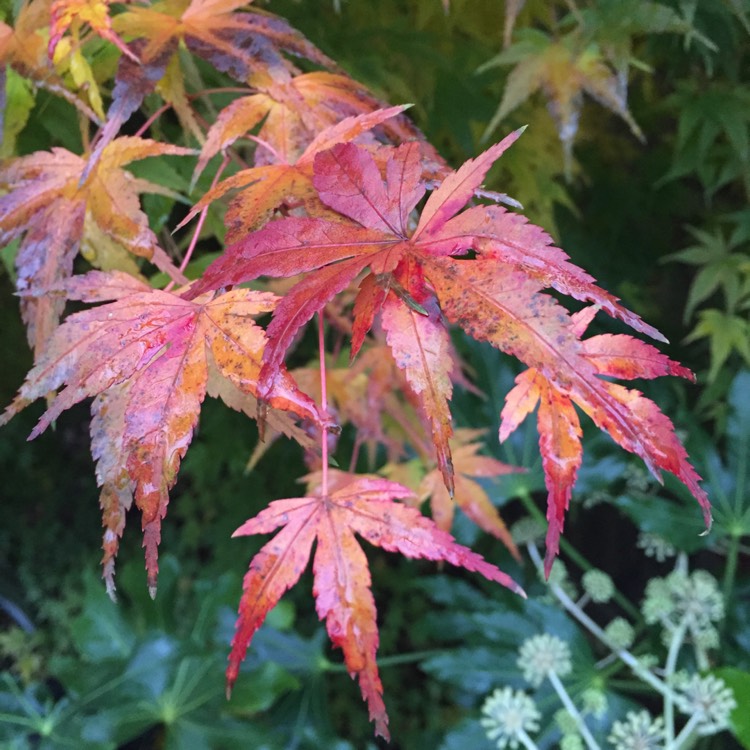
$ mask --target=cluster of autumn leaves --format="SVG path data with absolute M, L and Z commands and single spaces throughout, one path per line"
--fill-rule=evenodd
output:
M 582 455 L 578 407 L 625 449 L 639 455 L 655 474 L 669 470 L 690 488 L 710 521 L 707 499 L 668 418 L 644 395 L 610 380 L 692 375 L 649 344 L 625 335 L 584 336 L 588 324 L 601 311 L 656 339 L 662 337 L 572 263 L 544 231 L 507 208 L 508 198 L 481 190 L 487 171 L 520 134 L 520 130 L 452 172 L 398 107 L 386 107 L 281 19 L 236 0 L 187 0 L 127 5 L 112 18 L 105 0 L 35 0 L 22 6 L 13 26 L 0 25 L 0 60 L 18 74 L 67 98 L 99 129 L 84 155 L 58 148 L 12 159 L 0 167 L 0 240 L 18 240 L 17 285 L 36 363 L 0 422 L 5 422 L 29 403 L 47 396 L 49 406 L 31 436 L 36 436 L 74 403 L 93 397 L 91 435 L 104 522 L 104 577 L 114 593 L 114 559 L 132 501 L 141 511 L 149 588 L 156 590 L 161 522 L 207 393 L 259 420 L 268 437 L 283 433 L 301 442 L 313 469 L 306 496 L 273 502 L 236 534 L 278 533 L 257 553 L 246 576 L 227 677 L 232 685 L 254 633 L 284 592 L 296 583 L 312 555 L 317 612 L 359 683 L 378 733 L 387 737 L 387 719 L 376 662 L 378 635 L 367 561 L 356 536 L 406 556 L 449 561 L 520 591 L 509 577 L 449 536 L 455 506 L 518 554 L 500 516 L 477 479 L 514 470 L 480 453 L 480 431 L 453 429 L 449 405 L 455 384 L 468 385 L 448 334 L 451 324 L 526 364 L 503 408 L 499 438 L 504 439 L 535 409 L 548 496 L 547 572 L 552 564 Z M 161 246 L 140 206 L 140 193 L 174 194 L 162 186 L 135 177 L 124 167 L 147 156 L 198 156 L 195 178 L 220 154 L 235 155 L 238 138 L 253 141 L 252 162 L 222 181 L 217 171 L 212 189 L 196 203 L 182 224 L 200 216 L 194 240 L 210 203 L 225 201 L 225 251 L 191 284 L 185 276 L 194 241 L 179 266 Z M 184 49 L 246 87 L 205 129 L 183 84 Z M 154 91 L 173 109 L 194 149 L 119 133 Z M 344 422 L 357 428 L 355 449 L 385 447 L 389 461 L 377 476 L 320 467 Z M 329 366 L 286 370 L 286 357 L 316 313 L 329 329 Z M 107 115 L 86 50 L 104 43 L 121 52 Z M 172 279 L 164 290 L 147 283 L 145 260 Z M 580 303 L 572 314 L 544 289 L 551 289 Z M 79 252 L 96 270 L 73 275 Z M 60 320 L 68 300 L 89 306 Z M 342 365 L 339 349 L 349 341 L 350 366 Z M 301 72 L 291 58 L 304 58 L 314 72 Z M 429 498 L 432 519 L 416 508 Z M 265 329 L 255 319 L 272 314 Z

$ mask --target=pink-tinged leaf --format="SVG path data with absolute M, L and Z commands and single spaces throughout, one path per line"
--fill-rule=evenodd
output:
M 541 228 L 528 222 L 524 216 L 509 211 L 501 206 L 478 206 L 467 210 L 430 234 L 430 249 L 434 254 L 445 255 L 462 253 L 471 248 L 481 253 L 482 257 L 493 258 L 509 263 L 538 281 L 542 286 L 552 288 L 581 301 L 593 302 L 611 316 L 621 320 L 636 330 L 664 342 L 663 335 L 620 304 L 618 299 L 595 284 L 595 279 L 570 261 L 565 252 L 554 246 L 552 238 Z
M 514 269 L 512 265 L 490 260 L 459 261 L 443 258 L 434 258 L 425 263 L 425 274 L 435 288 L 442 309 L 447 318 L 459 325 L 474 338 L 487 341 L 531 366 L 540 368 L 551 377 L 568 378 L 563 372 L 569 359 L 578 357 L 580 343 L 571 330 L 570 318 L 566 311 L 548 295 L 538 293 L 541 284 Z M 589 365 L 586 369 L 590 372 L 594 369 Z
M 223 255 L 209 266 L 201 279 L 189 289 L 188 295 L 192 298 L 212 289 L 241 283 L 266 275 L 274 277 L 289 277 L 357 256 L 374 254 L 394 242 L 393 237 L 385 237 L 379 231 L 347 224 L 317 219 L 289 218 L 270 223 L 248 237 L 229 246 Z
M 98 395 L 93 402 L 90 429 L 92 456 L 96 462 L 97 485 L 101 488 L 100 505 L 102 512 L 102 524 L 105 529 L 103 539 L 102 575 L 105 581 L 107 593 L 114 601 L 116 587 L 114 581 L 115 561 L 126 522 L 126 514 L 132 505 L 134 484 L 126 469 L 127 453 L 122 443 L 125 427 L 125 416 L 129 399 L 129 383 L 125 382 Z
M 506 402 L 501 414 L 500 440 L 504 440 L 539 403 L 538 418 L 539 442 L 546 487 L 548 491 L 547 512 L 548 527 L 544 568 L 547 578 L 559 549 L 559 539 L 563 529 L 564 519 L 582 460 L 581 429 L 577 414 L 570 399 L 554 389 L 536 369 L 532 368 L 517 376 L 516 384 L 506 397 Z
M 602 380 L 599 375 L 606 366 L 589 357 L 585 341 L 579 341 L 581 317 L 574 321 L 548 296 L 538 293 L 539 282 L 499 262 L 495 267 L 490 260 L 458 261 L 445 258 L 434 258 L 424 264 L 426 276 L 434 287 L 445 315 L 475 338 L 485 340 L 515 356 L 536 371 L 520 381 L 511 394 L 508 410 L 504 412 L 500 435 L 505 438 L 534 406 L 539 396 L 554 404 L 538 419 L 545 419 L 543 450 L 551 507 L 550 543 L 555 546 L 572 485 L 563 484 L 574 481 L 580 459 L 575 433 L 577 429 L 572 403 L 576 404 L 623 447 L 641 457 L 656 476 L 664 468 L 675 474 L 693 493 L 709 519 L 707 498 L 698 485 L 699 478 L 688 462 L 684 449 L 674 435 L 671 423 L 652 403 L 638 394 Z M 644 350 L 636 344 L 632 349 L 643 355 L 628 372 L 649 377 L 662 370 L 684 375 L 680 367 L 656 358 L 649 349 Z M 612 349 L 612 339 L 591 345 L 595 351 Z M 626 352 L 629 338 L 616 344 L 618 353 Z M 624 371 L 624 363 L 614 359 L 611 371 Z M 546 561 L 549 568 L 554 549 Z
M 398 106 L 380 109 L 360 115 L 347 117 L 337 123 L 326 128 L 316 135 L 300 157 L 297 163 L 305 163 L 313 160 L 315 155 L 333 147 L 339 143 L 350 142 L 390 119 L 399 115 L 411 105 Z
M 83 232 L 85 211 L 83 206 L 62 198 L 53 202 L 48 209 L 39 209 L 28 226 L 28 230 L 20 245 L 15 261 L 17 273 L 16 287 L 21 296 L 21 316 L 27 328 L 27 339 L 34 352 L 42 352 L 57 326 L 65 306 L 65 296 L 47 291 L 70 277 L 78 251 L 80 238 Z
M 487 173 L 494 163 L 502 154 L 524 131 L 525 127 L 508 135 L 499 143 L 491 147 L 476 158 L 468 161 L 460 168 L 446 177 L 438 189 L 431 194 L 426 203 L 416 230 L 412 239 L 423 241 L 465 206 L 482 183 Z
M 546 551 L 544 564 L 545 576 L 549 576 L 553 562 L 559 550 L 559 538 L 563 528 L 565 514 L 568 508 L 573 489 L 582 460 L 582 448 L 580 440 L 582 434 L 577 414 L 570 400 L 546 385 L 543 379 L 538 379 L 540 395 L 538 418 L 539 440 L 546 485 L 548 492 Z
M 504 573 L 455 541 L 414 509 L 394 501 L 409 498 L 412 493 L 406 487 L 383 479 L 334 473 L 335 490 L 326 496 L 317 495 L 273 502 L 255 518 L 247 522 L 235 532 L 235 536 L 270 532 L 283 527 L 253 560 L 245 580 L 227 676 L 228 689 L 232 686 L 255 632 L 286 590 L 296 583 L 308 561 L 313 541 L 318 540 L 313 569 L 316 610 L 326 627 L 333 644 L 342 649 L 346 666 L 352 676 L 356 676 L 378 734 L 388 739 L 388 722 L 376 660 L 378 641 L 375 604 L 370 589 L 370 576 L 365 556 L 355 537 L 355 533 L 376 546 L 411 557 L 445 561 L 478 573 L 524 596 L 522 590 Z
M 184 155 L 192 152 L 188 149 L 134 137 L 124 137 L 111 142 L 102 152 L 98 167 L 84 180 L 86 160 L 61 148 L 56 148 L 49 152 L 39 152 L 12 160 L 0 170 L 0 187 L 7 192 L 0 199 L 0 242 L 22 236 L 16 262 L 19 292 L 23 295 L 22 312 L 29 331 L 29 340 L 37 353 L 42 350 L 57 325 L 65 299 L 59 295 L 48 296 L 47 292 L 56 288 L 70 276 L 78 250 L 89 242 L 95 251 L 102 234 L 128 259 L 128 253 L 146 258 L 177 280 L 185 279 L 161 248 L 140 207 L 139 191 L 159 189 L 144 181 L 139 181 L 121 167 L 133 161 L 164 154 Z M 91 262 L 99 263 L 95 254 Z
M 671 360 L 652 346 L 630 336 L 605 334 L 592 337 L 583 341 L 583 349 L 588 360 L 594 364 L 600 374 L 627 380 L 637 378 L 652 378 L 668 375 L 683 377 L 694 382 L 695 378 L 690 370 Z
M 52 400 L 30 437 L 35 437 L 65 410 L 86 397 L 95 396 L 92 442 L 105 519 L 105 577 L 112 592 L 113 562 L 124 512 L 133 494 L 142 517 L 149 589 L 155 591 L 161 526 L 180 462 L 190 444 L 206 388 L 208 361 L 236 388 L 256 397 L 265 337 L 263 330 L 254 323 L 253 316 L 271 311 L 277 302 L 274 295 L 239 289 L 217 297 L 191 302 L 171 293 L 145 288 L 109 303 L 71 315 L 55 332 L 15 399 L 0 419 L 2 424 L 29 403 L 66 385 Z M 288 374 L 282 370 L 265 398 L 270 406 L 288 410 L 307 420 L 320 421 L 315 403 L 297 389 Z M 92 278 L 78 278 L 67 282 L 78 296 L 88 296 L 94 281 L 102 280 L 102 274 L 94 273 Z M 122 292 L 122 280 L 118 275 L 102 285 L 116 296 Z
M 313 589 L 318 617 L 326 622 L 326 628 L 333 645 L 342 649 L 346 666 L 351 676 L 358 677 L 362 697 L 367 703 L 370 721 L 374 722 L 376 734 L 389 739 L 388 718 L 383 698 L 383 688 L 378 671 L 376 657 L 379 641 L 375 603 L 371 590 L 371 578 L 366 556 L 352 531 L 346 524 L 346 516 L 333 511 L 327 528 L 320 530 L 313 566 L 314 583 Z
M 327 151 L 321 152 L 315 156 L 313 183 L 322 201 L 332 209 L 366 227 L 397 236 L 399 224 L 398 206 L 391 203 L 377 165 L 370 153 L 350 143 L 340 143 Z
M 594 319 L 601 308 L 599 305 L 589 305 L 576 312 L 571 315 L 573 329 L 576 335 L 581 338 L 590 324 Z
M 308 563 L 312 545 L 317 533 L 317 523 L 318 503 L 312 497 L 298 499 L 274 501 L 255 518 L 247 522 L 235 531 L 233 536 L 269 533 L 283 526 L 281 531 L 256 554 L 243 581 L 243 592 L 239 607 L 239 614 L 226 673 L 228 695 L 238 676 L 241 663 L 244 659 L 253 637 L 268 613 L 278 602 L 285 592 L 296 584 Z
M 411 213 L 425 194 L 425 186 L 422 177 L 422 156 L 419 143 L 411 142 L 400 145 L 386 163 L 386 189 L 388 196 L 388 203 L 397 207 L 398 213 L 398 221 L 397 228 L 402 236 L 407 236 L 409 229 L 409 217 Z
M 611 420 L 608 414 L 592 410 L 584 403 L 579 404 L 583 409 L 601 429 L 605 429 L 621 447 L 641 457 L 655 476 L 660 479 L 660 471 L 665 470 L 675 475 L 682 483 L 686 485 L 701 506 L 706 526 L 709 530 L 712 522 L 709 498 L 698 483 L 701 479 L 688 460 L 687 452 L 674 432 L 674 426 L 667 416 L 662 413 L 654 402 L 648 399 L 636 390 L 629 390 L 615 383 L 603 382 L 602 385 L 610 397 L 625 408 L 629 422 L 630 432 L 634 432 L 639 439 L 635 440 Z
M 428 312 L 426 316 L 403 304 L 392 292 L 385 298 L 382 310 L 382 326 L 386 334 L 386 339 L 397 365 L 403 372 L 429 423 L 438 458 L 438 464 L 446 486 L 452 497 L 454 489 L 454 475 L 449 441 L 453 433 L 449 405 L 452 394 L 451 373 L 453 369 L 453 361 L 449 335 L 435 300 L 427 292 L 419 269 L 413 267 L 399 276 L 404 279 L 404 291 Z

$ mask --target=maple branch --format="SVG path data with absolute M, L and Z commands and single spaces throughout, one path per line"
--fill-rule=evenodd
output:
M 256 136 L 250 135 L 245 135 L 246 138 L 267 149 L 274 157 L 278 162 L 282 164 L 286 162 L 287 160 L 281 156 L 275 148 L 269 143 L 263 139 Z
M 201 211 L 191 240 L 179 268 L 180 273 L 184 273 L 194 251 L 196 244 L 204 223 L 210 206 L 206 205 Z M 215 187 L 223 172 L 229 162 L 229 155 L 225 156 L 214 177 L 211 186 L 211 190 Z M 173 280 L 165 287 L 165 291 L 170 291 L 174 287 L 175 281 Z
M 154 112 L 135 133 L 135 137 L 142 137 L 143 135 L 158 118 L 174 105 L 170 102 L 166 102 Z
M 362 442 L 359 432 L 357 432 L 352 450 L 352 453 L 350 458 L 349 469 L 348 468 L 349 473 L 355 473 L 356 465 L 358 460 Z
M 328 415 L 328 409 L 325 356 L 324 325 L 323 312 L 318 312 L 318 333 L 319 355 L 320 378 L 321 388 L 321 409 L 324 415 Z M 328 492 L 328 428 L 326 423 L 321 426 L 322 485 L 322 496 L 327 498 Z

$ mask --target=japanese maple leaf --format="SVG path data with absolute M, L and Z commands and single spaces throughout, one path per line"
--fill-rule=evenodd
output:
M 106 123 L 91 155 L 89 170 L 97 163 L 102 151 L 165 75 L 181 43 L 194 54 L 243 83 L 255 72 L 262 72 L 276 79 L 286 81 L 298 70 L 285 58 L 285 53 L 306 58 L 325 67 L 335 67 L 334 63 L 284 20 L 262 10 L 237 11 L 248 4 L 246 0 L 165 0 L 142 6 L 130 5 L 112 20 L 112 29 L 131 42 L 130 47 L 141 63 L 126 57 L 121 58 Z M 181 101 L 180 91 L 163 90 L 169 100 Z M 180 81 L 183 76 L 173 75 L 172 82 Z
M 642 140 L 642 133 L 630 112 L 617 77 L 595 45 L 588 45 L 577 31 L 556 40 L 540 30 L 527 30 L 524 38 L 481 66 L 480 71 L 507 64 L 516 64 L 509 75 L 499 107 L 487 127 L 484 135 L 489 135 L 508 114 L 541 88 L 547 98 L 550 111 L 556 123 L 561 142 L 570 145 L 577 131 L 583 93 L 587 94 L 616 114 L 627 123 L 634 135 Z
M 598 381 L 602 396 L 564 389 L 533 367 L 519 374 L 513 389 L 509 392 L 501 415 L 500 440 L 505 440 L 538 405 L 537 417 L 540 449 L 548 494 L 545 574 L 548 575 L 559 549 L 559 540 L 572 491 L 582 459 L 581 429 L 575 403 L 602 429 L 608 432 L 621 447 L 641 457 L 658 480 L 661 470 L 671 471 L 686 485 L 702 506 L 707 527 L 711 524 L 710 505 L 705 492 L 697 485 L 700 478 L 689 463 L 685 450 L 674 433 L 673 425 L 654 403 L 637 391 L 603 380 Z M 651 346 L 629 336 L 604 334 L 581 341 L 581 355 L 597 375 L 628 379 L 674 375 L 694 380 L 692 373 Z M 597 311 L 597 307 L 588 307 L 573 316 L 575 333 L 580 337 Z M 601 407 L 605 399 L 608 407 Z M 628 430 L 621 429 L 626 422 Z
M 137 62 L 137 58 L 113 30 L 109 13 L 110 0 L 54 0 L 50 9 L 50 37 L 48 47 L 48 56 L 53 58 L 58 43 L 67 30 L 73 25 L 77 35 L 79 27 L 87 23 L 97 35 L 115 45 L 123 53 Z
M 332 472 L 334 479 L 327 495 L 317 492 L 304 497 L 275 501 L 236 531 L 234 536 L 269 533 L 282 529 L 254 556 L 244 580 L 238 620 L 227 672 L 228 690 L 234 685 L 242 661 L 256 631 L 284 593 L 296 584 L 308 564 L 314 541 L 316 546 L 313 562 L 313 588 L 318 616 L 324 620 L 332 643 L 342 649 L 345 663 L 352 677 L 356 676 L 378 734 L 388 739 L 388 722 L 376 660 L 378 641 L 375 603 L 370 589 L 371 580 L 366 558 L 355 534 L 384 549 L 411 557 L 445 561 L 478 573 L 523 595 L 522 591 L 508 576 L 476 554 L 456 543 L 453 538 L 413 508 L 395 501 L 408 498 L 413 494 L 405 486 L 384 479 Z
M 269 343 L 264 354 L 261 391 L 270 384 L 297 330 L 368 267 L 370 273 L 361 281 L 354 307 L 352 355 L 356 353 L 379 312 L 391 351 L 431 424 L 439 465 L 449 492 L 453 483 L 449 443 L 452 358 L 445 316 L 478 338 L 488 340 L 530 365 L 540 364 L 566 382 L 575 357 L 568 357 L 567 349 L 578 345 L 565 310 L 539 291 L 548 285 L 575 297 L 596 303 L 639 330 L 660 335 L 593 283 L 593 279 L 568 261 L 562 251 L 547 246 L 548 237 L 536 227 L 525 233 L 517 231 L 522 220 L 498 206 L 480 206 L 458 213 L 474 195 L 495 159 L 521 134 L 519 130 L 445 178 L 428 199 L 417 224 L 410 215 L 425 194 L 418 143 L 406 143 L 389 152 L 384 179 L 372 154 L 352 143 L 341 143 L 315 156 L 313 183 L 322 202 L 342 216 L 338 221 L 319 218 L 288 218 L 273 222 L 229 246 L 190 293 L 246 281 L 262 276 L 307 275 L 284 296 L 268 329 Z M 487 253 L 474 260 L 453 260 L 450 255 L 464 255 L 473 249 Z
M 516 558 L 521 559 L 517 548 L 504 522 L 482 486 L 471 478 L 492 478 L 522 471 L 522 468 L 511 466 L 489 456 L 477 455 L 484 444 L 477 439 L 485 431 L 462 429 L 457 431 L 451 443 L 452 460 L 455 473 L 455 489 L 453 497 L 449 494 L 439 470 L 434 468 L 424 476 L 419 485 L 418 494 L 420 502 L 430 499 L 431 515 L 437 526 L 448 532 L 452 526 L 456 505 L 478 526 L 502 541 Z
M 228 242 L 243 236 L 264 223 L 273 212 L 287 201 L 306 205 L 308 214 L 321 213 L 326 208 L 312 206 L 313 201 L 320 203 L 313 182 L 313 167 L 316 154 L 328 149 L 337 143 L 354 140 L 384 122 L 399 115 L 407 107 L 398 106 L 346 118 L 320 131 L 296 160 L 289 162 L 284 160 L 243 170 L 218 184 L 201 198 L 177 228 L 181 227 L 197 215 L 208 205 L 233 189 L 240 189 L 241 193 L 232 200 L 225 217 Z
M 12 26 L 0 21 L 0 69 L 9 65 L 21 75 L 31 79 L 35 85 L 44 88 L 65 99 L 93 122 L 101 124 L 99 117 L 85 101 L 67 88 L 65 82 L 52 65 L 47 55 L 47 30 L 50 19 L 50 0 L 34 0 L 22 4 L 16 15 Z
M 251 80 L 256 93 L 236 99 L 220 112 L 209 131 L 196 168 L 196 174 L 200 173 L 211 158 L 259 125 L 258 140 L 269 147 L 256 153 L 256 165 L 277 161 L 292 162 L 299 157 L 320 132 L 344 119 L 386 108 L 385 104 L 372 95 L 363 85 L 346 76 L 322 71 L 316 71 L 295 76 L 288 81 L 276 82 L 268 76 L 254 75 Z M 404 116 L 388 123 L 384 132 L 397 142 L 424 138 L 417 128 Z
M 254 323 L 253 316 L 271 311 L 277 299 L 271 294 L 239 289 L 212 298 L 210 294 L 189 302 L 173 293 L 157 290 L 125 274 L 92 272 L 58 285 L 68 298 L 93 303 L 115 300 L 69 316 L 56 330 L 15 399 L 0 418 L 1 425 L 34 400 L 65 387 L 51 399 L 47 409 L 30 435 L 31 440 L 48 427 L 62 412 L 87 397 L 93 397 L 92 443 L 104 517 L 104 572 L 109 591 L 113 591 L 113 562 L 127 512 L 133 498 L 142 515 L 148 584 L 153 596 L 158 570 L 157 553 L 162 523 L 181 460 L 191 441 L 212 368 L 238 390 L 255 396 L 265 338 L 263 330 Z M 268 401 L 271 405 L 317 423 L 319 414 L 313 402 L 298 390 L 289 376 L 282 374 Z M 213 386 L 222 398 L 227 391 Z M 228 405 L 236 406 L 230 392 Z
M 110 253 L 130 254 L 147 259 L 175 279 L 184 279 L 160 246 L 156 237 L 149 227 L 147 217 L 140 209 L 138 194 L 142 192 L 166 192 L 161 186 L 137 178 L 122 168 L 128 163 L 149 157 L 169 154 L 182 155 L 193 153 L 188 149 L 134 137 L 123 137 L 112 142 L 104 151 L 98 167 L 82 181 L 87 159 L 60 148 L 16 158 L 0 169 L 0 186 L 8 192 L 0 197 L 0 243 L 22 236 L 16 260 L 18 290 L 22 293 L 21 310 L 28 329 L 28 340 L 36 352 L 40 351 L 56 326 L 64 305 L 64 297 L 45 293 L 55 284 L 71 275 L 78 250 L 93 238 L 92 246 L 101 245 L 105 237 L 109 242 Z

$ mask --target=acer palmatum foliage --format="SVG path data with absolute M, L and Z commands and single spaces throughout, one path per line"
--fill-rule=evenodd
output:
M 107 589 L 114 595 L 114 562 L 128 509 L 134 501 L 142 516 L 148 587 L 156 593 L 161 523 L 207 393 L 257 419 L 268 440 L 283 433 L 302 444 L 314 472 L 304 497 L 275 501 L 235 534 L 276 533 L 252 561 L 245 583 L 227 677 L 230 688 L 255 631 L 284 592 L 296 583 L 312 555 L 316 610 L 360 687 L 378 734 L 388 737 L 387 720 L 376 662 L 378 634 L 367 560 L 356 536 L 392 552 L 459 565 L 520 592 L 507 575 L 454 541 L 449 533 L 455 505 L 519 555 L 498 512 L 472 477 L 492 477 L 515 470 L 481 454 L 477 431 L 454 430 L 449 406 L 455 384 L 468 384 L 448 333 L 452 325 L 518 359 L 527 366 L 506 398 L 499 435 L 502 441 L 536 408 L 547 494 L 547 574 L 553 562 L 582 455 L 578 408 L 625 449 L 641 457 L 655 475 L 669 470 L 690 489 L 710 524 L 709 502 L 668 418 L 644 395 L 611 380 L 693 375 L 650 345 L 624 334 L 584 337 L 587 326 L 600 311 L 655 339 L 663 338 L 568 259 L 543 230 L 501 205 L 478 203 L 487 171 L 523 131 L 513 133 L 452 172 L 398 107 L 388 107 L 345 74 L 286 22 L 237 0 L 199 0 L 130 5 L 110 19 L 105 0 L 34 0 L 19 11 L 16 28 L 0 25 L 0 61 L 41 86 L 56 88 L 94 123 L 100 124 L 101 95 L 84 53 L 95 34 L 122 52 L 106 120 L 84 154 L 56 148 L 16 158 L 0 167 L 0 239 L 19 239 L 18 289 L 36 363 L 0 424 L 40 397 L 49 401 L 32 438 L 78 401 L 92 397 L 91 437 L 105 530 L 103 566 Z M 194 156 L 193 149 L 120 133 L 121 127 L 156 92 L 165 104 L 148 115 L 143 130 L 170 106 L 200 149 L 194 180 L 219 152 L 253 162 L 208 190 L 182 223 L 201 217 L 179 266 L 162 247 L 140 206 L 140 192 L 175 193 L 125 171 L 128 163 L 154 155 Z M 197 110 L 203 91 L 187 92 L 181 70 L 180 46 L 241 84 L 233 100 L 205 130 L 210 109 Z M 287 371 L 286 357 L 316 313 L 350 342 L 350 368 L 326 362 L 322 321 L 320 363 Z M 388 463 L 377 468 L 389 478 L 328 470 L 328 457 L 343 422 L 357 427 L 353 467 L 360 449 L 386 448 Z M 191 284 L 185 277 L 209 206 L 228 197 L 225 251 Z M 413 487 L 393 480 L 414 456 L 424 465 Z M 148 283 L 148 260 L 172 279 L 164 290 Z M 98 270 L 73 275 L 78 251 Z M 90 305 L 59 322 L 67 300 Z M 573 314 L 557 300 L 564 295 L 587 305 Z M 301 72 L 292 58 L 301 56 L 324 70 Z M 86 84 L 65 88 L 64 65 Z M 416 509 L 429 499 L 432 521 Z M 265 328 L 255 319 L 271 313 Z

